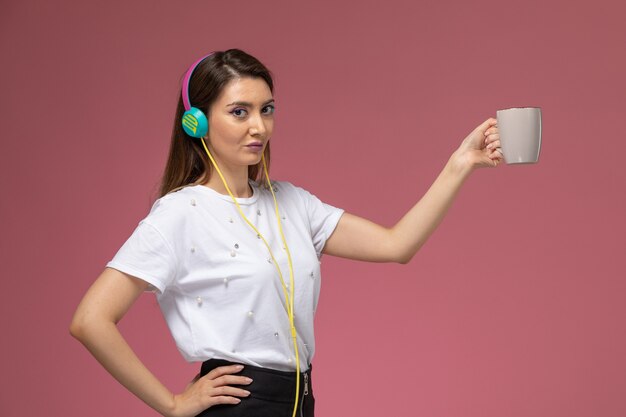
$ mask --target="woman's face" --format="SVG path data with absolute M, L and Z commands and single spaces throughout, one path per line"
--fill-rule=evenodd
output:
M 209 117 L 208 145 L 220 169 L 226 168 L 237 170 L 247 167 L 259 163 L 266 145 L 272 134 L 274 117 L 274 101 L 268 85 L 262 78 L 243 77 L 231 80 L 224 88 L 221 94 L 210 108 Z

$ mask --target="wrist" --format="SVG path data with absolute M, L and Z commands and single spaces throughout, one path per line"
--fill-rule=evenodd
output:
M 452 175 L 457 176 L 464 180 L 471 174 L 474 169 L 472 162 L 468 158 L 466 153 L 462 153 L 457 150 L 453 153 L 449 159 L 445 169 Z
M 176 396 L 173 394 L 171 394 L 168 402 L 164 406 L 161 410 L 156 410 L 164 417 L 175 417 L 176 415 L 175 408 L 176 410 Z

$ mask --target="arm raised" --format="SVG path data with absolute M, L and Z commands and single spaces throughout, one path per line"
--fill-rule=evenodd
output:
M 375 262 L 396 262 L 404 264 L 408 263 L 442 221 L 467 177 L 477 167 L 497 166 L 502 156 L 499 150 L 499 137 L 495 119 L 489 118 L 468 135 L 457 151 L 455 151 L 442 171 L 426 193 L 402 218 L 393 228 L 387 228 L 352 214 L 344 213 L 333 233 L 326 242 L 322 253 L 351 259 Z

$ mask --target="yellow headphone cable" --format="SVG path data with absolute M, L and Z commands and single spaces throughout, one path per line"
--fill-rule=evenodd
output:
M 242 211 L 240 206 L 230 190 L 217 164 L 211 155 L 203 138 L 200 138 L 204 148 L 212 163 L 220 177 L 226 189 L 236 206 L 240 214 L 247 224 L 256 232 L 257 236 L 261 238 L 268 250 L 279 275 L 286 303 L 286 311 L 289 317 L 290 331 L 295 352 L 296 366 L 296 387 L 294 407 L 292 416 L 296 417 L 299 396 L 300 378 L 300 367 L 299 352 L 297 342 L 297 336 L 294 319 L 294 280 L 293 267 L 291 255 L 285 238 L 280 220 L 277 201 L 268 174 L 263 151 L 262 156 L 262 160 L 264 172 L 266 179 L 274 200 L 276 216 L 279 230 L 283 244 L 287 254 L 290 277 L 290 284 L 287 288 L 279 266 L 267 241 L 257 228 L 249 221 Z

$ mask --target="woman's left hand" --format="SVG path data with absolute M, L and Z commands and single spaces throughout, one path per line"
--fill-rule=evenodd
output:
M 470 171 L 475 168 L 486 167 L 496 167 L 503 159 L 503 155 L 500 148 L 500 141 L 496 118 L 489 118 L 475 129 L 465 138 L 460 146 L 455 152 L 453 156 L 453 163 L 460 169 L 464 171 Z

